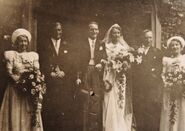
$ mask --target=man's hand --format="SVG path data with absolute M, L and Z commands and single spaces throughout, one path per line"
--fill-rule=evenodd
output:
M 82 83 L 81 79 L 78 78 L 76 81 L 76 84 L 79 85 Z
M 99 71 L 103 70 L 102 69 L 102 64 L 98 64 L 95 66 L 98 70 Z
M 57 76 L 58 75 L 54 72 L 50 72 L 52 73 L 50 74 L 52 78 L 56 78 Z

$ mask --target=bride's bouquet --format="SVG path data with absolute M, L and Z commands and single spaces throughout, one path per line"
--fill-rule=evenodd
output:
M 134 61 L 134 57 L 132 53 L 131 53 L 127 50 L 121 50 L 118 52 L 109 59 L 108 58 L 107 65 L 107 70 L 112 70 L 116 75 L 116 81 L 115 81 L 117 85 L 118 97 L 118 103 L 120 109 L 124 108 L 124 100 L 125 102 L 124 94 L 126 87 L 127 80 L 126 78 L 126 74 L 131 65 Z M 108 80 L 105 80 L 105 91 L 108 92 L 112 89 L 112 85 L 110 81 Z M 104 78 L 106 79 L 106 77 Z
M 43 95 L 46 93 L 46 87 L 45 78 L 43 74 L 38 70 L 33 69 L 29 69 L 31 70 L 25 72 L 21 75 L 20 79 L 16 84 L 17 88 L 23 92 L 23 93 L 29 97 L 33 105 L 33 111 L 32 122 L 33 126 L 40 126 L 38 115 L 39 112 L 42 108 Z
M 129 52 L 126 50 L 120 50 L 119 52 L 115 54 L 114 58 L 113 58 L 109 60 L 108 61 L 109 66 L 113 68 L 112 69 L 116 70 L 116 73 L 121 74 L 126 72 L 129 68 L 131 63 L 134 62 L 134 58 L 133 54 Z

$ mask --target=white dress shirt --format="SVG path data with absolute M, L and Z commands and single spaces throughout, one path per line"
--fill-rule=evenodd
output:
M 61 39 L 55 40 L 57 39 L 51 38 L 53 44 L 56 52 L 58 56 L 60 45 Z
M 89 65 L 95 65 L 94 58 L 94 53 L 95 47 L 96 39 L 93 40 L 89 38 L 88 39 L 90 46 L 90 50 L 91 58 L 89 62 Z
M 148 53 L 150 47 L 145 47 L 145 53 L 144 51 L 145 55 Z

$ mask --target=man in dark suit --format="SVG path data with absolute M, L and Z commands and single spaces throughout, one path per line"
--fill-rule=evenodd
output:
M 81 131 L 102 131 L 102 95 L 103 91 L 102 82 L 103 67 L 102 62 L 106 58 L 105 45 L 101 43 L 101 42 L 98 38 L 99 31 L 98 24 L 95 22 L 90 22 L 89 25 L 88 38 L 84 39 L 85 40 L 80 41 L 79 49 L 78 74 L 77 85 L 81 84 L 80 88 L 81 96 L 81 109 L 79 109 L 79 115 L 80 113 L 83 118 L 83 122 L 79 125 Z
M 133 74 L 134 75 L 133 84 L 133 108 L 136 120 L 136 123 L 137 131 L 159 131 L 160 119 L 160 107 L 161 99 L 160 95 L 161 91 L 160 90 L 161 85 L 161 81 L 162 61 L 162 55 L 160 50 L 156 48 L 152 47 L 152 42 L 153 38 L 152 31 L 148 30 L 144 30 L 144 42 L 140 48 L 138 50 L 138 54 L 136 55 L 140 55 L 142 57 L 142 61 L 136 64 Z
M 73 113 L 73 83 L 73 70 L 72 66 L 71 53 L 68 44 L 63 40 L 62 35 L 62 27 L 61 23 L 57 22 L 52 25 L 51 36 L 50 38 L 45 41 L 43 46 L 40 50 L 40 58 L 41 68 L 44 73 L 45 73 L 46 77 L 47 89 L 46 94 L 44 98 L 43 109 L 43 114 L 44 130 L 47 131 L 73 131 L 74 122 Z

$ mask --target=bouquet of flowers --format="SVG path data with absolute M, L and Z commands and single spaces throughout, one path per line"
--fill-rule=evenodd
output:
M 137 50 L 136 57 L 135 55 L 135 60 L 136 64 L 141 64 L 143 60 L 143 56 L 145 52 L 145 51 L 144 47 L 139 47 Z
M 134 62 L 134 57 L 131 53 L 126 50 L 120 50 L 119 52 L 115 54 L 112 58 L 108 59 L 107 64 L 106 62 L 107 66 L 107 71 L 111 70 L 115 71 L 116 75 L 116 82 L 118 89 L 117 87 L 118 93 L 117 91 L 119 99 L 118 100 L 118 104 L 120 108 L 124 108 L 123 107 L 124 104 L 123 104 L 125 100 L 124 99 L 124 94 L 126 87 L 126 74 L 131 65 L 132 62 Z M 110 81 L 108 80 L 103 81 L 105 82 L 105 91 L 109 92 L 112 88 L 112 83 L 108 82 Z M 109 79 L 108 77 L 107 79 Z
M 185 97 L 185 68 L 181 67 L 177 65 L 175 67 L 170 70 L 162 74 L 163 81 L 164 83 L 164 87 L 166 91 L 169 91 L 170 95 L 170 103 L 171 107 L 170 112 L 171 110 L 170 117 L 170 121 L 173 125 L 174 124 L 176 120 L 177 112 L 178 107 L 177 102 L 176 100 L 180 97 Z
M 185 69 L 178 66 L 175 67 L 177 68 L 171 69 L 171 70 L 164 73 L 162 75 L 163 80 L 165 89 L 168 89 L 166 90 L 170 91 L 170 95 L 172 100 L 177 98 L 184 94 L 185 92 Z
M 134 56 L 129 52 L 125 51 L 121 51 L 117 53 L 113 59 L 108 60 L 108 66 L 111 67 L 112 67 L 112 69 L 116 70 L 116 73 L 121 74 L 126 72 L 130 66 L 131 63 L 134 62 Z
M 27 95 L 30 99 L 33 105 L 34 109 L 32 118 L 32 122 L 33 126 L 40 126 L 38 115 L 39 112 L 42 108 L 43 95 L 46 93 L 46 87 L 44 75 L 38 70 L 29 70 L 31 71 L 24 72 L 21 76 L 20 80 L 17 83 L 17 88 L 19 89 Z

